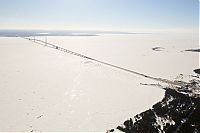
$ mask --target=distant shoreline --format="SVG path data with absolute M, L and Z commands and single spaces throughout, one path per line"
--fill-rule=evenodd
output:
M 12 29 L 14 30 L 0 30 L 0 37 L 15 37 L 19 36 L 23 37 L 40 36 L 99 36 L 101 34 L 127 34 L 125 35 L 130 34 L 153 34 L 151 33 L 134 33 L 130 32 L 114 31 L 89 31 L 73 30 L 16 30 Z

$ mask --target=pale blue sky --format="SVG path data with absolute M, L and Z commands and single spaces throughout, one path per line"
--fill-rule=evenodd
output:
M 132 31 L 140 29 L 183 29 L 198 29 L 199 11 L 199 0 L 0 0 L 0 28 L 3 29 L 11 28 L 20 29 L 20 28 L 27 29 L 71 29 L 105 30 L 125 30 Z

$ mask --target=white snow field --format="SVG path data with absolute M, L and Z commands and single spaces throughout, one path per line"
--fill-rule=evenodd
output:
M 139 83 L 158 83 L 158 82 L 113 68 L 101 64 L 52 49 L 18 37 L 1 37 L 0 42 L 0 131 L 6 131 L 10 132 L 15 131 L 23 132 L 34 131 L 52 131 L 56 132 L 61 131 L 104 131 L 115 127 L 127 119 L 150 108 L 154 104 L 163 98 L 165 92 L 160 88 L 142 85 Z M 187 75 L 193 74 L 192 70 L 198 68 L 199 62 L 198 53 L 192 52 L 182 52 L 186 49 L 198 47 L 198 39 L 196 35 L 189 34 L 139 34 L 123 35 L 104 34 L 97 36 L 56 36 L 48 37 L 48 42 L 53 43 L 70 50 L 107 62 L 155 77 L 165 78 L 172 80 L 180 73 Z M 162 47 L 157 49 L 162 51 L 151 50 L 156 47 Z M 44 36 L 35 38 L 44 40 Z

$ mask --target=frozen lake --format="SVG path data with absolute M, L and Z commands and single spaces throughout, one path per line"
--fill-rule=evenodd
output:
M 151 86 L 143 86 L 139 83 L 159 83 L 154 81 L 100 64 L 52 49 L 42 46 L 21 38 L 13 37 L 0 37 L 0 108 L 1 112 L 0 117 L 0 131 L 84 131 L 105 131 L 118 125 L 128 118 L 144 111 L 163 98 L 164 90 Z M 54 36 L 48 37 L 48 42 L 56 44 L 60 46 L 92 57 L 107 62 L 149 75 L 155 77 L 166 78 L 172 80 L 180 73 L 187 75 L 192 74 L 192 70 L 199 66 L 199 58 L 198 53 L 188 52 L 184 52 L 184 50 L 198 47 L 198 36 L 190 34 L 139 34 L 123 35 L 103 34 L 98 36 Z M 151 50 L 156 47 L 161 47 L 160 51 Z M 44 40 L 46 37 L 37 37 L 35 38 Z

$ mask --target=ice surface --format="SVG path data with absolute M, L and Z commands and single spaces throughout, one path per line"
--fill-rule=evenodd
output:
M 93 131 L 105 131 L 110 128 L 115 127 L 121 122 L 149 108 L 158 101 L 162 99 L 164 95 L 164 90 L 151 86 L 144 86 L 139 83 L 157 83 L 157 82 L 102 65 L 97 63 L 42 46 L 21 38 L 10 38 L 2 37 L 0 40 L 0 106 L 0 130 L 3 131 Z M 150 34 L 146 35 L 115 35 L 85 36 L 48 37 L 48 42 L 54 43 L 65 48 L 114 64 L 146 74 L 157 77 L 172 79 L 180 73 L 186 74 L 191 74 L 193 69 L 198 68 L 198 54 L 191 52 L 180 52 L 186 49 L 195 48 L 198 44 L 196 38 L 191 35 L 179 35 L 175 37 L 174 35 L 161 35 Z M 161 47 L 166 48 L 162 51 L 153 51 L 152 47 Z M 46 39 L 43 37 L 35 37 L 38 39 Z

